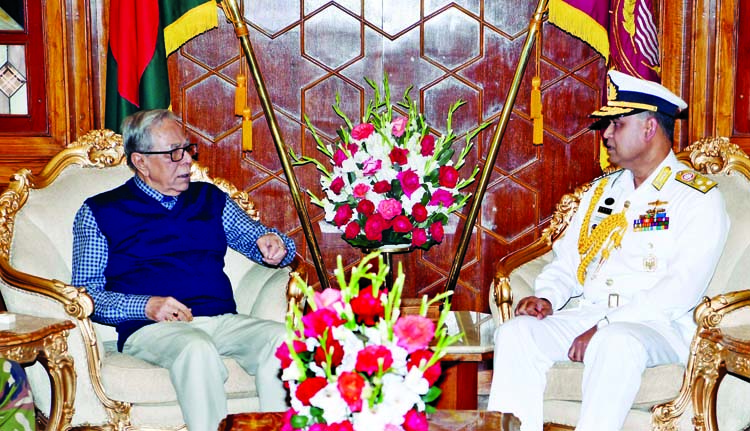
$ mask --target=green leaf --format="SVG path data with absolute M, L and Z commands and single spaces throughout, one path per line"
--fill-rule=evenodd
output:
M 305 416 L 301 415 L 293 415 L 291 418 L 290 423 L 293 428 L 298 429 L 304 428 L 307 424 L 309 419 Z
M 435 401 L 440 395 L 442 391 L 436 386 L 432 386 L 425 395 L 422 396 L 422 400 L 426 403 L 429 403 Z

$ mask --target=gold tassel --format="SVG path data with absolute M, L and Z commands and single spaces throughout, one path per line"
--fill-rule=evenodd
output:
M 530 106 L 530 115 L 533 121 L 533 132 L 532 143 L 535 145 L 539 145 L 543 143 L 543 117 L 542 113 L 541 90 L 540 91 L 541 80 L 539 76 L 532 77 L 532 86 Z
M 246 84 L 246 78 L 244 74 L 241 73 L 237 75 L 237 87 L 235 95 L 235 115 L 240 116 L 244 115 L 244 110 L 246 106 L 247 95 Z
M 243 119 L 242 124 L 242 152 L 248 152 L 253 150 L 252 141 L 252 125 L 251 110 L 249 107 L 245 107 L 242 112 Z

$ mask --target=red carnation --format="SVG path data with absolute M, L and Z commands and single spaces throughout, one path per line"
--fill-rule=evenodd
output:
M 416 247 L 419 247 L 423 245 L 427 240 L 427 234 L 425 230 L 421 228 L 417 228 L 413 230 L 412 235 L 412 245 Z
M 384 317 L 384 308 L 378 292 L 377 296 L 373 296 L 372 286 L 367 287 L 367 288 L 360 290 L 359 294 L 350 301 L 353 313 L 355 314 L 355 318 L 358 323 L 363 323 L 370 326 L 374 325 L 380 318 Z
M 344 354 L 343 348 L 339 342 L 329 333 L 326 339 L 325 351 L 322 345 L 316 348 L 314 354 L 314 361 L 322 367 L 322 363 L 326 362 L 326 352 L 331 353 L 330 365 L 333 369 L 334 368 L 341 364 Z
M 410 354 L 407 363 L 407 370 L 408 370 L 414 367 L 420 367 L 427 364 L 433 355 L 434 353 L 430 350 L 425 349 L 421 350 L 418 350 Z M 423 376 L 428 382 L 431 387 L 437 381 L 441 374 L 440 362 L 439 361 L 423 371 Z
M 336 213 L 333 220 L 336 226 L 341 226 L 347 223 L 351 218 L 353 213 L 351 208 L 347 205 L 343 205 L 336 209 Z
M 338 389 L 342 397 L 352 411 L 353 412 L 361 411 L 362 407 L 362 391 L 365 385 L 365 380 L 360 374 L 353 372 L 342 372 L 339 376 L 337 383 Z
M 333 158 L 334 166 L 341 167 L 344 161 L 348 159 L 348 157 L 344 151 L 340 149 L 339 149 L 334 153 Z
M 374 192 L 382 194 L 391 191 L 391 183 L 385 180 L 381 180 L 374 184 L 373 188 Z
M 390 160 L 393 164 L 406 165 L 408 162 L 407 158 L 408 154 L 408 150 L 403 148 L 394 147 L 391 151 L 389 155 Z
M 393 219 L 392 224 L 394 232 L 404 233 L 409 232 L 414 228 L 408 217 L 403 215 L 399 215 Z
M 426 418 L 426 414 L 423 412 L 418 412 L 414 409 L 407 411 L 404 420 L 403 427 L 405 431 L 428 431 L 429 427 L 428 422 Z
M 295 393 L 298 400 L 304 405 L 310 405 L 310 399 L 322 389 L 327 386 L 327 380 L 322 377 L 310 377 L 301 382 L 297 388 Z
M 293 361 L 286 341 L 279 345 L 275 353 L 275 357 L 281 361 L 282 368 L 287 368 Z M 296 353 L 306 351 L 306 347 L 305 343 L 299 340 L 294 340 L 293 344 Z
M 356 221 L 351 221 L 353 222 L 348 223 L 345 230 L 344 235 L 346 239 L 354 239 L 360 233 L 361 229 L 359 225 Z
M 342 177 L 337 177 L 331 182 L 330 187 L 330 189 L 334 194 L 339 195 L 345 184 L 344 181 Z
M 351 134 L 352 138 L 356 140 L 363 140 L 368 138 L 372 134 L 374 130 L 374 126 L 369 123 L 364 123 L 356 126 L 352 129 Z
M 327 329 L 339 326 L 345 322 L 335 311 L 325 308 L 321 308 L 308 313 L 302 317 L 304 328 L 304 335 L 307 337 L 320 337 Z
M 439 169 L 439 183 L 442 187 L 451 188 L 456 186 L 459 178 L 459 174 L 457 170 L 452 166 L 441 166 Z
M 357 371 L 372 375 L 381 370 L 385 371 L 391 367 L 393 360 L 391 352 L 387 347 L 380 345 L 371 345 L 358 352 L 355 367 Z
M 375 211 L 375 207 L 373 202 L 367 199 L 363 199 L 365 200 L 360 201 L 357 206 L 357 211 L 362 214 L 366 216 L 370 215 Z
M 434 241 L 438 242 L 440 242 L 443 240 L 444 236 L 444 231 L 443 226 L 441 222 L 436 222 L 432 224 L 429 226 L 430 235 Z
M 435 140 L 434 136 L 428 134 L 422 137 L 421 144 L 421 149 L 420 154 L 425 157 L 433 155 L 435 147 Z
M 390 225 L 380 214 L 376 213 L 367 218 L 364 229 L 366 238 L 371 241 L 382 241 L 382 234 L 384 230 L 389 228 Z
M 420 203 L 418 203 L 413 206 L 412 211 L 412 216 L 416 222 L 420 223 L 426 220 L 428 216 L 428 213 L 426 207 Z

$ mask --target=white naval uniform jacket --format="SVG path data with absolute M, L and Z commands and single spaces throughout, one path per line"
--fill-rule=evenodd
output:
M 591 226 L 599 223 L 606 215 L 599 212 L 599 207 L 610 208 L 613 214 L 622 211 L 625 201 L 630 202 L 626 214 L 628 225 L 619 249 L 613 249 L 608 260 L 601 264 L 598 255 L 589 266 L 583 286 L 577 280 L 577 271 L 581 258 L 578 251 L 580 228 L 600 178 L 584 195 L 577 211 L 565 233 L 553 244 L 554 260 L 543 269 L 535 282 L 535 295 L 550 300 L 554 310 L 560 310 L 571 297 L 581 296 L 581 307 L 595 310 L 607 317 L 608 322 L 638 322 L 647 324 L 661 333 L 680 352 L 684 352 L 695 330 L 692 311 L 704 294 L 722 252 L 729 227 L 729 220 L 720 190 L 716 186 L 705 193 L 674 179 L 682 171 L 692 172 L 670 152 L 648 179 L 635 190 L 631 171 L 623 170 L 611 174 L 603 193 L 591 216 Z M 661 230 L 634 231 L 633 222 L 656 206 L 665 209 L 669 222 L 668 228 Z M 662 169 L 671 168 L 670 176 L 659 190 L 653 183 Z M 610 293 L 618 296 L 617 306 L 609 307 Z

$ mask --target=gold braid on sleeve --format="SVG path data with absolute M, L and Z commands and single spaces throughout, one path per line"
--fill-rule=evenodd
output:
M 625 213 L 629 206 L 627 202 L 621 212 L 609 216 L 602 220 L 589 234 L 590 219 L 605 189 L 608 179 L 604 177 L 595 190 L 582 224 L 580 230 L 578 245 L 578 249 L 581 259 L 577 272 L 577 278 L 579 283 L 583 284 L 587 273 L 587 269 L 596 256 L 601 252 L 601 263 L 605 262 L 609 257 L 611 250 L 620 247 L 622 239 L 627 229 L 627 220 Z

